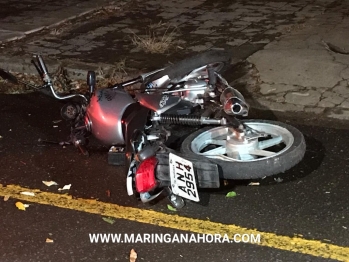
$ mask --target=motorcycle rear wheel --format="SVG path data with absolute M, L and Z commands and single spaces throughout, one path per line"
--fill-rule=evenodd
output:
M 246 120 L 241 122 L 251 128 L 260 132 L 264 132 L 270 135 L 268 139 L 258 138 L 257 144 L 252 142 L 242 143 L 237 142 L 236 145 L 241 146 L 241 151 L 227 154 L 228 149 L 227 142 L 228 127 L 209 127 L 203 128 L 189 135 L 183 142 L 181 146 L 181 152 L 188 156 L 199 156 L 206 157 L 208 161 L 214 162 L 219 166 L 221 178 L 241 180 L 246 179 L 255 179 L 282 173 L 298 164 L 304 156 L 306 149 L 304 137 L 299 130 L 289 125 L 280 122 L 265 120 Z
M 188 58 L 174 64 L 155 74 L 150 76 L 147 80 L 148 83 L 156 80 L 166 75 L 171 79 L 171 82 L 176 82 L 187 76 L 196 77 L 202 73 L 203 75 L 206 70 L 206 66 L 210 65 L 214 68 L 216 72 L 222 73 L 226 69 L 230 63 L 231 57 L 231 53 L 227 51 L 217 50 L 210 50 Z

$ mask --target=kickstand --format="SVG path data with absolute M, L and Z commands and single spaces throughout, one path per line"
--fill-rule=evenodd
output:
M 56 141 L 44 140 L 40 138 L 39 137 L 38 142 L 41 143 L 51 144 L 63 146 L 66 145 L 75 145 L 80 151 L 84 156 L 89 156 L 89 152 L 87 151 L 86 147 L 77 140 L 75 143 L 67 141 L 62 141 L 60 142 Z

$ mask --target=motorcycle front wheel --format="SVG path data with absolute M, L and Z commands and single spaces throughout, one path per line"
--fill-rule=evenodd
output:
M 303 134 L 297 129 L 289 125 L 280 122 L 264 120 L 245 120 L 241 121 L 245 127 L 246 138 L 242 140 L 237 139 L 232 136 L 233 129 L 229 127 L 223 126 L 213 128 L 209 127 L 203 128 L 189 135 L 183 142 L 181 146 L 181 152 L 189 156 L 199 156 L 208 158 L 209 161 L 216 163 L 219 167 L 222 178 L 229 179 L 256 179 L 281 173 L 293 167 L 301 161 L 304 156 L 306 150 L 306 146 Z M 264 134 L 263 136 L 257 134 Z

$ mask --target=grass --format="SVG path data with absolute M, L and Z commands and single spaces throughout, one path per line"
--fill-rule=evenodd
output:
M 126 71 L 126 59 L 118 61 L 111 67 L 107 69 L 100 67 L 96 70 L 96 89 L 105 88 L 114 84 L 119 83 L 125 80 L 128 75 Z M 53 82 L 55 90 L 59 93 L 66 93 L 72 90 L 79 93 L 85 93 L 88 89 L 87 85 L 86 80 L 82 79 L 76 80 L 72 80 L 68 74 L 67 70 L 63 66 L 59 66 L 56 71 L 51 74 L 51 78 Z M 0 93 L 10 94 L 14 94 L 29 93 L 35 91 L 31 88 L 27 87 L 23 84 L 13 84 L 8 81 L 3 79 L 0 76 Z M 36 75 L 24 74 L 20 73 L 12 72 L 19 80 L 38 86 L 42 85 L 42 81 L 40 76 Z M 130 86 L 129 88 L 131 89 L 134 87 Z
M 103 68 L 99 67 L 96 73 L 96 77 L 98 82 L 98 84 L 101 88 L 112 85 L 124 81 L 125 77 L 128 75 L 126 71 L 126 59 L 124 59 L 117 62 L 115 63 L 113 67 L 109 68 L 106 72 Z
M 144 36 L 140 36 L 131 31 L 133 33 L 133 37 L 131 39 L 132 43 L 137 47 L 147 53 L 164 53 L 167 51 L 176 43 L 175 38 L 175 31 L 177 28 L 175 27 L 170 31 L 171 26 L 168 26 L 163 34 L 158 31 L 163 31 L 165 23 L 160 22 L 157 24 L 153 24 L 148 26 L 147 34 Z

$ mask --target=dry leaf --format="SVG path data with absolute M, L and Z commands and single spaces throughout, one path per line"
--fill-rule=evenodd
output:
M 59 185 L 54 181 L 42 181 L 45 185 L 49 187 L 53 185 Z
M 167 207 L 170 211 L 177 211 L 177 209 L 168 204 Z
M 110 217 L 102 217 L 102 219 L 106 222 L 110 224 L 114 224 L 116 222 L 115 219 L 114 219 Z
M 20 194 L 30 196 L 35 196 L 35 193 L 31 192 L 23 191 L 25 192 L 20 192 Z
M 4 197 L 4 201 L 8 201 L 10 197 L 9 195 L 5 195 Z
M 69 190 L 71 188 L 71 184 L 67 184 L 69 185 L 66 185 L 62 188 L 57 189 L 60 191 L 65 190 Z
M 26 206 L 21 202 L 16 202 L 16 204 L 15 204 L 18 209 L 21 210 L 25 211 L 26 210 Z
M 231 198 L 237 196 L 236 192 L 232 191 L 226 194 L 227 199 L 228 198 Z
M 130 252 L 130 262 L 136 262 L 137 256 L 137 254 L 133 248 Z
M 54 241 L 52 239 L 48 238 L 46 238 L 46 243 L 53 243 Z

